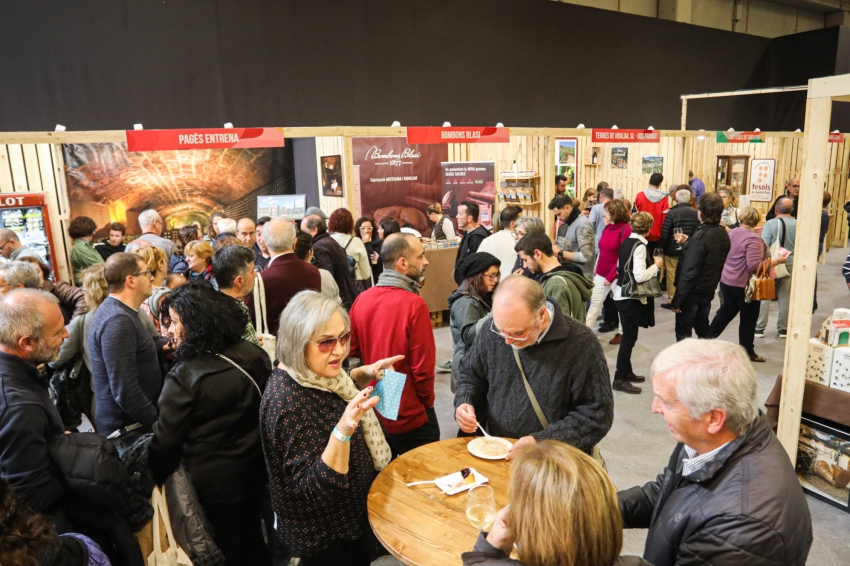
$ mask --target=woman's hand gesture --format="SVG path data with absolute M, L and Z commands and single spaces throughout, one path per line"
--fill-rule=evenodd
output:
M 364 368 L 369 376 L 379 380 L 383 378 L 383 370 L 390 369 L 388 370 L 393 370 L 393 364 L 394 364 L 404 359 L 405 355 L 398 355 L 385 359 L 379 360 L 365 367 Z
M 376 406 L 379 401 L 379 395 L 371 398 L 368 396 L 372 393 L 373 387 L 367 387 L 353 398 L 346 408 L 336 428 L 345 436 L 351 436 L 357 428 L 361 419 L 368 411 Z

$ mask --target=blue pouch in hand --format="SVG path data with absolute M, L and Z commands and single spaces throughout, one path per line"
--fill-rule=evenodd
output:
M 370 397 L 377 395 L 381 398 L 375 408 L 382 416 L 390 420 L 397 420 L 402 394 L 406 381 L 406 375 L 390 370 L 385 370 L 383 379 L 377 382 Z

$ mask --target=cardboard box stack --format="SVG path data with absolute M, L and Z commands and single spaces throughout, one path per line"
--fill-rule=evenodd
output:
M 825 320 L 816 338 L 811 339 L 809 343 L 805 379 L 837 389 L 850 392 L 850 309 L 835 309 L 832 315 Z

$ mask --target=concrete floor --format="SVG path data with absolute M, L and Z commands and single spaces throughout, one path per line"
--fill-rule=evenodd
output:
M 615 414 L 612 428 L 600 446 L 613 482 L 621 489 L 643 484 L 655 478 L 663 469 L 675 444 L 670 435 L 661 416 L 651 414 L 650 406 L 652 401 L 651 384 L 646 383 L 642 394 L 636 396 L 615 391 Z M 850 527 L 850 515 L 816 499 L 807 497 L 813 522 L 814 540 L 808 562 L 819 566 L 846 565 Z M 836 308 L 850 306 L 850 294 L 840 271 L 848 251 L 844 248 L 833 248 L 827 255 L 826 265 L 819 265 L 818 289 L 819 309 L 813 314 L 812 335 L 818 330 L 823 320 Z M 664 348 L 674 342 L 674 314 L 656 306 L 656 327 L 641 330 L 632 358 L 635 373 L 648 376 L 652 360 Z M 763 339 L 756 338 L 756 351 L 769 361 L 754 365 L 758 376 L 760 401 L 765 401 L 782 369 L 785 341 L 778 338 L 775 325 L 778 303 L 772 303 L 770 324 Z M 454 420 L 453 397 L 449 385 L 449 374 L 437 374 L 436 389 L 436 406 L 443 439 L 456 436 L 457 426 Z M 623 554 L 642 555 L 647 530 L 626 530 Z M 451 358 L 452 344 L 449 327 L 435 330 L 438 362 Z M 608 345 L 611 334 L 600 335 L 612 376 L 615 368 L 618 346 Z M 720 338 L 736 343 L 738 326 L 734 320 Z M 383 557 L 372 565 L 390 566 L 401 563 L 390 557 Z M 711 315 L 720 307 L 716 298 Z

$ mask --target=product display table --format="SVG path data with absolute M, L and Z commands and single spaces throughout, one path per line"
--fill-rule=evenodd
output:
M 466 518 L 467 490 L 452 496 L 443 494 L 435 485 L 405 486 L 410 482 L 432 480 L 469 467 L 474 468 L 490 480 L 487 484 L 493 488 L 497 511 L 507 505 L 510 463 L 504 460 L 486 460 L 478 458 L 469 453 L 465 445 L 473 438 L 455 438 L 429 444 L 407 453 L 393 460 L 375 479 L 368 495 L 368 514 L 371 526 L 378 539 L 396 558 L 409 565 L 440 565 L 461 564 L 461 553 L 471 550 L 479 533 Z

